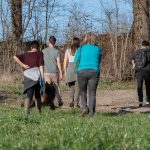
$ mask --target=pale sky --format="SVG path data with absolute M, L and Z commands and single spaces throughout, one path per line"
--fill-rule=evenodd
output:
M 86 12 L 87 14 L 91 16 L 92 23 L 93 25 L 93 29 L 99 32 L 101 32 L 101 28 L 100 24 L 98 24 L 95 20 L 95 19 L 99 19 L 101 20 L 105 19 L 104 7 L 107 10 L 115 10 L 115 8 L 114 1 L 116 0 L 60 0 L 60 2 L 63 6 L 64 5 L 61 15 L 56 17 L 55 19 L 59 25 L 60 31 L 60 33 L 58 33 L 60 38 L 59 40 L 61 41 L 61 37 L 62 37 L 64 27 L 66 27 L 68 23 L 68 11 L 74 3 L 78 3 L 79 7 L 80 8 L 82 12 Z M 132 8 L 131 4 L 130 4 L 124 1 L 131 1 L 129 0 L 117 0 L 119 10 L 119 14 L 122 15 L 132 24 Z M 1 21 L 0 23 L 0 34 L 2 29 L 1 26 Z M 103 3 L 103 8 L 102 5 L 100 3 L 100 1 Z M 2 0 L 4 1 L 6 0 Z M 1 38 L 1 34 L 0 36 Z

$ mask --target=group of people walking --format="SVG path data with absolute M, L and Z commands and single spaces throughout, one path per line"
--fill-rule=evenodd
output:
M 100 67 L 102 52 L 101 54 L 101 49 L 97 44 L 95 35 L 92 33 L 88 33 L 83 40 L 82 44 L 80 44 L 80 40 L 77 36 L 72 39 L 71 46 L 66 50 L 63 64 L 64 68 L 64 75 L 65 81 L 68 86 L 70 90 L 70 107 L 81 108 L 82 109 L 81 116 L 87 115 L 91 117 L 95 114 L 96 100 L 96 91 L 99 79 L 100 73 Z M 32 100 L 34 94 L 35 98 L 35 105 L 38 111 L 41 112 L 41 90 L 43 86 L 46 82 L 49 83 L 53 82 L 55 88 L 56 94 L 58 101 L 58 106 L 62 106 L 63 104 L 62 98 L 60 93 L 59 82 L 63 77 L 61 65 L 60 55 L 60 51 L 55 48 L 56 39 L 54 36 L 50 36 L 49 41 L 49 46 L 41 51 L 39 51 L 39 44 L 36 40 L 31 43 L 31 50 L 23 54 L 14 56 L 14 60 L 24 69 L 24 92 L 27 96 L 25 103 L 25 111 L 28 113 L 30 109 Z M 87 94 L 89 97 L 89 101 L 87 104 Z M 79 103 L 79 99 L 81 99 L 81 106 Z
M 64 60 L 65 61 L 61 62 L 60 55 L 60 51 L 55 48 L 56 39 L 54 36 L 50 36 L 49 41 L 49 46 L 41 51 L 39 51 L 39 44 L 36 40 L 31 43 L 31 50 L 23 54 L 14 56 L 15 61 L 24 69 L 24 92 L 27 96 L 25 103 L 25 111 L 29 112 L 31 105 L 32 100 L 34 94 L 35 98 L 35 105 L 38 111 L 41 112 L 41 90 L 45 83 L 53 83 L 58 101 L 58 106 L 62 106 L 63 104 L 62 98 L 60 92 L 59 82 L 63 79 L 62 66 L 62 62 L 63 64 L 64 76 L 66 84 L 67 84 L 70 90 L 70 107 L 78 108 L 82 108 L 81 116 L 88 115 L 89 117 L 93 117 L 96 107 L 96 92 L 99 79 L 100 75 L 100 68 L 102 53 L 101 47 L 97 45 L 96 36 L 92 33 L 88 33 L 84 38 L 81 43 L 79 37 L 73 37 L 71 42 L 71 46 L 66 49 L 65 54 Z M 145 79 L 146 91 L 146 104 L 150 106 L 150 45 L 148 41 L 143 41 L 141 45 L 141 49 L 135 52 L 132 57 L 132 61 L 133 69 L 135 69 L 135 76 L 137 80 L 137 90 L 139 102 L 139 107 L 143 107 L 143 82 Z

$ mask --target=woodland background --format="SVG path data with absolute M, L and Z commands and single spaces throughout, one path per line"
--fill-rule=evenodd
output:
M 133 72 L 131 69 L 130 59 L 133 52 L 140 47 L 141 40 L 150 40 L 150 0 L 113 0 L 114 6 L 116 6 L 111 9 L 107 9 L 104 5 L 106 1 L 102 0 L 98 0 L 104 15 L 104 19 L 101 18 L 101 14 L 99 14 L 99 17 L 94 17 L 88 14 L 82 10 L 80 3 L 77 3 L 74 1 L 70 4 L 67 15 L 68 19 L 67 25 L 60 31 L 59 24 L 55 18 L 60 15 L 62 15 L 60 9 L 64 8 L 65 10 L 65 5 L 63 5 L 61 0 L 0 0 L 0 21 L 1 25 L 0 48 L 0 69 L 1 73 L 11 73 L 18 72 L 16 65 L 13 60 L 13 55 L 29 50 L 28 45 L 31 40 L 36 40 L 40 41 L 40 46 L 41 50 L 45 47 L 47 42 L 50 35 L 51 34 L 58 36 L 60 32 L 61 32 L 61 36 L 63 40 L 57 43 L 58 48 L 60 49 L 63 57 L 66 48 L 69 44 L 69 42 L 73 36 L 77 36 L 82 39 L 84 35 L 88 32 L 94 32 L 96 35 L 100 46 L 102 47 L 103 51 L 102 69 L 101 74 L 102 78 L 111 80 L 112 81 L 116 81 L 131 80 L 133 77 Z M 128 3 L 132 7 L 133 11 L 131 14 L 131 18 L 126 18 L 127 16 L 120 13 L 120 9 L 119 5 L 120 1 L 124 1 L 124 3 Z M 96 22 L 99 27 L 97 30 L 93 29 L 93 23 Z

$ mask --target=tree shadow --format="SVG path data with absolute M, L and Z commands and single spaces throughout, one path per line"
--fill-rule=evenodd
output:
M 150 112 L 150 106 L 144 105 L 143 107 L 133 106 L 118 107 L 112 108 L 112 111 L 110 112 L 105 113 L 104 115 L 110 116 L 114 116 L 123 115 L 130 113 L 130 114 L 134 113 L 143 114 L 149 114 Z

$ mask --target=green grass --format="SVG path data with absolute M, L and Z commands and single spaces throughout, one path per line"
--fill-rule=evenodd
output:
M 79 110 L 69 110 L 67 111 L 59 109 L 53 112 L 50 111 L 49 108 L 43 108 L 41 115 L 36 113 L 35 109 L 32 108 L 31 115 L 27 116 L 21 108 L 12 107 L 7 104 L 0 103 L 0 150 L 56 150 L 109 150 L 130 150 L 134 149 L 145 150 L 150 148 L 150 125 L 150 118 L 149 114 L 121 114 L 115 115 L 108 113 L 96 113 L 95 117 L 91 119 L 86 117 L 82 118 L 78 115 L 80 114 Z M 23 87 L 22 82 L 18 80 L 17 82 L 9 84 L 2 84 L 4 85 L 0 88 L 7 93 L 15 95 L 19 97 L 23 97 L 22 90 L 23 92 Z M 115 82 L 113 83 L 104 81 L 99 84 L 98 88 L 105 89 L 125 89 L 134 88 L 136 84 L 132 83 Z M 65 91 L 67 88 L 63 85 L 62 89 Z
M 4 81 L 0 88 L 0 90 L 1 90 L 9 94 L 13 94 L 18 96 L 19 97 L 23 97 L 24 96 L 23 91 L 23 84 L 21 80 L 16 80 L 18 81 L 8 83 L 8 82 L 5 83 Z
M 99 90 L 100 89 L 105 89 L 116 90 L 123 89 L 121 90 L 126 89 L 132 89 L 136 88 L 136 84 L 135 81 L 127 82 L 113 82 L 105 80 L 106 81 L 100 81 L 98 85 Z M 17 80 L 16 82 L 12 83 L 13 82 L 9 83 L 3 83 L 2 87 L 0 87 L 0 89 L 1 89 L 7 93 L 12 94 L 14 94 L 20 97 L 23 97 L 23 84 L 21 80 Z M 68 89 L 64 82 L 60 84 L 61 90 L 62 91 L 67 91 Z
M 98 85 L 98 88 L 103 89 L 118 90 L 133 89 L 137 88 L 136 87 L 136 82 L 134 81 L 128 81 L 124 82 L 126 81 L 118 82 L 113 82 L 109 81 L 105 80 L 107 81 L 100 81 Z
M 22 109 L 8 106 L 9 105 L 0 104 L 0 150 L 64 150 L 146 150 L 150 149 L 150 125 L 150 114 L 121 114 L 101 113 L 97 113 L 94 118 L 90 119 L 86 117 L 82 119 L 79 115 L 79 110 L 70 110 L 66 111 L 59 109 L 53 112 L 50 111 L 49 108 L 43 108 L 42 114 L 37 114 L 34 108 L 29 116 L 25 115 Z

